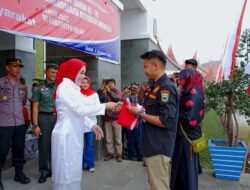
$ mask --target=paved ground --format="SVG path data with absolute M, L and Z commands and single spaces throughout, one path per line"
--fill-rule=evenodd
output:
M 146 168 L 142 167 L 142 163 L 140 162 L 123 161 L 122 163 L 118 163 L 114 160 L 108 161 L 110 162 L 98 161 L 96 163 L 96 173 L 83 172 L 82 189 L 85 190 L 149 190 L 147 182 Z M 50 178 L 46 183 L 42 184 L 38 184 L 37 182 L 39 175 L 37 168 L 37 160 L 34 159 L 29 161 L 25 166 L 25 172 L 32 180 L 30 184 L 24 185 L 13 181 L 13 175 L 14 171 L 13 168 L 5 170 L 3 173 L 3 182 L 6 190 L 52 190 L 52 184 Z M 203 174 L 199 176 L 199 190 L 250 190 L 250 174 L 243 174 L 239 182 L 226 181 L 220 180 L 215 179 L 212 175 L 212 170 L 205 170 Z

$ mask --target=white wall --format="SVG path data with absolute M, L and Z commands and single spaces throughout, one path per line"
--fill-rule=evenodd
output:
M 138 39 L 147 38 L 151 38 L 154 42 L 155 40 L 155 38 L 153 36 L 153 18 L 149 12 L 145 11 L 142 10 L 138 8 L 139 9 L 134 9 L 124 10 L 121 15 L 121 40 Z
M 121 17 L 121 40 L 139 38 L 139 36 L 146 35 L 148 35 L 147 26 L 147 13 L 142 11 L 138 9 L 130 9 L 122 12 Z
M 34 42 L 33 38 L 29 38 L 27 37 L 16 35 L 15 45 L 15 49 L 24 51 L 29 52 L 34 52 L 34 44 L 33 44 Z

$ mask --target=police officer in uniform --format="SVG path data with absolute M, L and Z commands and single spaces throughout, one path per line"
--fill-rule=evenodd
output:
M 52 98 L 53 92 L 56 86 L 55 82 L 58 66 L 53 63 L 47 63 L 45 73 L 47 78 L 39 84 L 33 88 L 32 101 L 32 116 L 33 130 L 34 134 L 38 137 L 39 155 L 39 168 L 40 176 L 38 182 L 42 183 L 46 182 L 47 178 L 51 176 L 51 136 L 56 120 L 54 112 L 54 102 Z
M 26 130 L 23 112 L 23 108 L 26 104 L 27 98 L 27 87 L 21 83 L 19 78 L 21 70 L 23 66 L 21 59 L 14 58 L 6 60 L 6 64 L 7 76 L 0 78 L 0 190 L 4 189 L 1 179 L 1 172 L 7 157 L 8 151 L 10 146 L 12 145 L 12 162 L 15 168 L 15 175 L 14 180 L 19 182 L 22 184 L 26 184 L 30 182 L 30 180 L 23 172 L 23 166 L 25 162 L 24 158 L 25 138 L 25 134 Z
M 144 61 L 144 72 L 147 78 L 153 81 L 151 88 L 147 93 L 147 94 L 144 98 L 144 103 L 145 113 L 143 109 L 139 110 L 135 107 L 128 107 L 129 111 L 145 121 L 142 128 L 142 151 L 147 167 L 148 179 L 151 190 L 170 190 L 170 184 L 169 186 L 170 176 L 171 159 L 174 149 L 174 145 L 176 136 L 178 116 L 179 100 L 176 87 L 170 80 L 165 73 L 166 58 L 163 52 L 156 50 L 152 50 L 141 55 L 141 57 Z

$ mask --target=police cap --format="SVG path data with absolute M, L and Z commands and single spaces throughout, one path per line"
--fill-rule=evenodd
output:
M 164 66 L 165 64 L 166 66 L 166 56 L 162 51 L 158 50 L 153 50 L 146 52 L 139 57 L 143 59 L 147 59 L 158 58 Z
M 10 58 L 12 59 L 7 59 L 6 61 L 6 65 L 10 65 L 24 67 L 22 63 L 21 59 L 15 58 Z

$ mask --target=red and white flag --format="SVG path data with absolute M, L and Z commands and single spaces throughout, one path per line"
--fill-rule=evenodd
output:
M 228 35 L 226 42 L 223 54 L 220 60 L 219 66 L 217 70 L 216 79 L 216 83 L 222 83 L 224 79 L 223 72 L 223 59 L 224 59 L 227 46 L 228 42 L 228 37 L 229 37 Z
M 237 6 L 236 17 L 233 28 L 232 29 L 230 33 L 226 47 L 226 49 L 222 62 L 223 70 L 224 80 L 229 80 L 232 76 L 234 70 L 236 58 L 236 55 L 240 38 L 241 33 L 242 23 L 246 6 L 247 4 L 247 0 L 238 0 L 239 6 Z
M 126 98 L 126 99 L 123 103 L 122 107 L 118 115 L 117 122 L 119 124 L 123 127 L 129 129 L 129 130 L 133 130 L 133 129 L 138 127 L 139 121 L 139 120 L 135 115 L 131 114 L 127 108 L 127 106 L 130 107 L 130 106 L 135 107 L 139 110 L 144 109 L 138 104 L 131 104 L 129 98 Z

